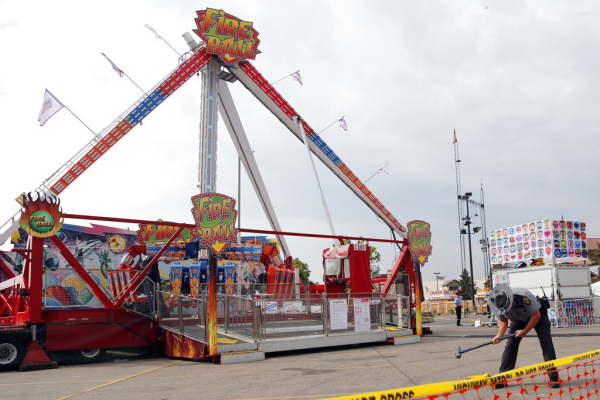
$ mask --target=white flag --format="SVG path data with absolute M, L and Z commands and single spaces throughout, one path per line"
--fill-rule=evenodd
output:
M 303 85 L 302 80 L 300 74 L 300 70 L 297 71 L 291 74 L 292 78 L 297 81 L 302 85 Z
M 346 122 L 344 118 L 346 117 L 344 116 L 339 120 L 340 124 L 339 127 L 340 127 L 346 131 L 347 131 L 347 126 Z
M 112 67 L 120 77 L 123 77 L 124 73 L 121 69 L 117 66 L 103 53 L 101 53 L 110 63 L 112 66 Z
M 159 34 L 151 27 L 147 24 L 144 26 L 147 28 L 155 34 L 156 38 L 157 39 L 161 38 Z
M 65 106 L 46 89 L 45 93 L 42 107 L 39 114 L 38 121 L 40 121 L 40 126 L 43 126 L 48 119 L 49 119 L 61 109 Z

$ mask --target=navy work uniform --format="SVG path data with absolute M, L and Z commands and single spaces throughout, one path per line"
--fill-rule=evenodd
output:
M 516 364 L 519 345 L 523 336 L 528 332 L 527 327 L 532 317 L 536 320 L 539 311 L 539 319 L 532 328 L 536 331 L 545 362 L 557 359 L 551 336 L 551 326 L 546 310 L 531 292 L 523 288 L 511 288 L 506 285 L 496 285 L 488 297 L 488 303 L 493 312 L 498 318 L 498 334 L 494 339 L 494 343 L 499 343 L 499 338 L 503 337 L 508 324 L 507 320 L 511 321 L 509 334 L 526 330 L 523 334 L 507 339 L 501 362 L 500 373 L 514 369 Z M 548 375 L 550 382 L 558 383 L 558 374 L 555 369 L 550 369 Z M 558 387 L 558 384 L 554 384 L 550 387 Z

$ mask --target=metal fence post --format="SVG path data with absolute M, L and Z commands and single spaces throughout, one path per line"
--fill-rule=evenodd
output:
M 259 300 L 252 300 L 252 316 L 253 338 L 258 341 L 261 337 L 262 329 L 261 319 L 260 306 L 256 306 L 259 304 Z
M 330 332 L 329 327 L 329 321 L 328 304 L 328 300 L 324 292 L 321 295 L 321 309 L 322 315 L 323 329 L 323 333 L 327 336 L 328 336 Z
M 380 304 L 381 308 L 381 313 L 380 311 L 382 321 L 382 325 L 383 331 L 386 331 L 386 307 L 387 303 L 386 301 L 386 297 L 383 298 L 379 297 Z
M 229 328 L 229 304 L 228 295 L 226 294 L 224 294 L 224 331 L 227 332 Z
M 178 296 L 178 307 L 179 319 L 180 329 L 181 339 L 184 340 L 184 327 L 183 323 L 182 304 L 182 300 L 181 296 Z
M 158 323 L 159 328 L 161 328 L 161 319 L 160 304 L 158 298 L 159 295 L 160 297 L 160 293 L 158 284 L 156 284 L 155 296 L 156 306 L 156 316 Z

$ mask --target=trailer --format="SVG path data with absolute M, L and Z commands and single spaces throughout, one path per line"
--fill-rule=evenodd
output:
M 497 270 L 493 275 L 493 280 L 494 284 L 505 284 L 512 287 L 522 287 L 528 290 L 533 294 L 541 297 L 545 294 L 551 301 L 557 301 L 589 298 L 592 296 L 591 289 L 591 281 L 589 269 L 588 265 L 578 264 L 546 264 L 548 265 L 509 269 Z

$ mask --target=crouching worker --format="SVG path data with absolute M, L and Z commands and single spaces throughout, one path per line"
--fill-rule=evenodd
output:
M 493 344 L 498 344 L 508 328 L 508 320 L 511 321 L 509 334 L 516 333 L 515 337 L 507 339 L 501 362 L 500 373 L 515 369 L 520 341 L 533 329 L 536 331 L 544 358 L 546 362 L 556 359 L 555 351 L 551 335 L 551 325 L 547 313 L 548 304 L 542 305 L 532 293 L 525 289 L 515 287 L 511 290 L 509 286 L 500 284 L 494 287 L 487 300 L 491 310 L 498 318 L 498 331 L 493 340 Z M 555 367 L 548 372 L 551 388 L 560 388 L 559 379 Z M 505 387 L 505 382 L 494 385 L 496 389 Z

